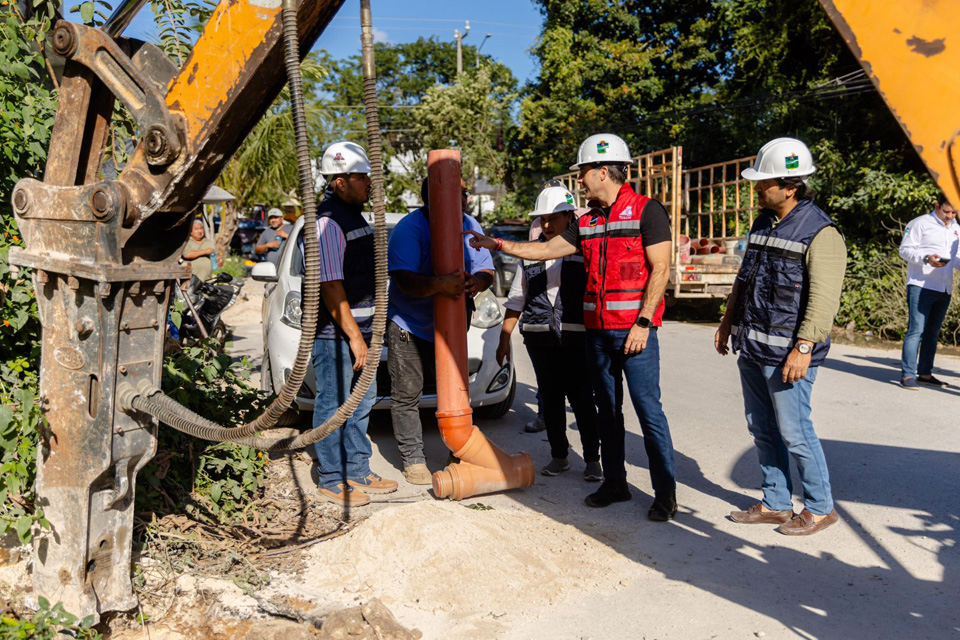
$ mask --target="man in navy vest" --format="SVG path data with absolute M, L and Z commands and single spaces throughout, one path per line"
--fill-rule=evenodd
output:
M 831 219 L 813 203 L 813 193 L 805 183 L 815 169 L 810 151 L 801 141 L 790 138 L 777 138 L 760 149 L 754 166 L 743 171 L 741 176 L 753 182 L 761 210 L 749 233 L 747 249 L 715 340 L 715 349 L 726 356 L 731 338 L 733 351 L 737 353 L 748 428 L 755 440 L 762 474 L 763 501 L 744 511 L 733 511 L 729 518 L 741 524 L 778 524 L 777 531 L 787 535 L 811 535 L 837 522 L 826 461 L 810 417 L 812 388 L 819 366 L 824 362 L 830 345 L 829 334 L 838 308 L 846 262 L 846 249 L 841 235 Z M 804 509 L 797 515 L 793 510 L 789 457 L 795 459 L 803 485 Z
M 338 142 L 329 146 L 322 156 L 320 168 L 327 181 L 324 197 L 318 207 L 317 220 L 320 255 L 321 301 L 313 353 L 313 363 L 317 390 L 313 423 L 316 429 L 330 418 L 347 399 L 364 365 L 371 336 L 374 311 L 375 277 L 373 231 L 362 216 L 362 210 L 370 195 L 371 186 L 369 161 L 362 147 L 354 142 Z M 372 449 L 367 433 L 370 412 L 376 399 L 375 379 L 361 403 L 344 425 L 316 444 L 321 498 L 341 505 L 360 506 L 369 503 L 368 493 L 389 493 L 398 489 L 395 481 L 383 479 L 371 471 L 369 465 Z
M 604 480 L 599 489 L 584 499 L 589 506 L 602 507 L 631 499 L 625 468 L 625 430 L 622 403 L 622 386 L 624 378 L 641 426 L 655 498 L 647 516 L 654 521 L 672 520 L 677 510 L 674 451 L 669 426 L 660 401 L 658 328 L 662 325 L 663 298 L 669 278 L 671 235 L 667 213 L 660 202 L 635 193 L 626 182 L 626 169 L 632 161 L 625 141 L 609 133 L 589 136 L 580 147 L 574 169 L 579 171 L 578 181 L 588 201 L 596 200 L 600 205 L 550 241 L 523 243 L 491 238 L 475 233 L 470 244 L 497 250 L 528 260 L 540 261 L 582 253 L 587 279 L 583 307 L 587 355 L 594 379 Z

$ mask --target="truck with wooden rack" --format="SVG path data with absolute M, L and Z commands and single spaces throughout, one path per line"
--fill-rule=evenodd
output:
M 743 239 L 749 231 L 757 210 L 756 195 L 750 182 L 741 177 L 740 172 L 754 163 L 754 156 L 687 169 L 683 167 L 682 146 L 676 146 L 633 157 L 627 173 L 628 181 L 636 192 L 661 202 L 669 214 L 672 233 L 670 278 L 667 291 L 667 303 L 683 299 L 724 299 L 729 295 L 740 264 Z M 584 206 L 575 171 L 556 176 L 576 198 L 578 206 Z

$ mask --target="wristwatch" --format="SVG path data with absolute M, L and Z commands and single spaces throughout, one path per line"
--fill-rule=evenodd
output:
M 796 350 L 800 353 L 806 355 L 811 353 L 813 349 L 813 345 L 808 343 L 796 343 Z
M 652 324 L 650 319 L 645 317 L 639 316 L 634 324 L 642 328 L 650 328 L 651 324 Z

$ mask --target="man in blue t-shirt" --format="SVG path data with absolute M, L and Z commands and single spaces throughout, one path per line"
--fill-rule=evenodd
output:
M 431 255 L 428 192 L 428 183 L 425 179 L 421 187 L 422 207 L 406 215 L 394 228 L 389 244 L 388 266 L 391 278 L 389 301 L 389 323 L 387 331 L 388 367 L 391 378 L 391 413 L 393 427 L 403 462 L 405 479 L 412 484 L 431 485 L 431 475 L 425 463 L 419 405 L 426 377 L 435 378 L 433 296 L 442 294 L 456 299 L 465 292 L 470 298 L 490 287 L 493 281 L 493 262 L 488 249 L 472 249 L 464 237 L 464 270 L 453 274 L 434 276 Z M 482 232 L 479 224 L 473 217 L 463 214 L 463 229 Z M 461 183 L 464 210 L 469 194 L 465 186 Z

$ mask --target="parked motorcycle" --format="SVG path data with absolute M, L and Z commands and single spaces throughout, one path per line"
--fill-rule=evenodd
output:
M 229 274 L 221 273 L 205 282 L 193 275 L 186 288 L 176 287 L 176 298 L 184 301 L 179 329 L 171 325 L 171 334 L 183 347 L 199 342 L 205 335 L 218 341 L 221 345 L 225 344 L 228 334 L 227 326 L 221 319 L 223 312 L 235 303 L 243 286 L 243 280 L 232 278 Z

